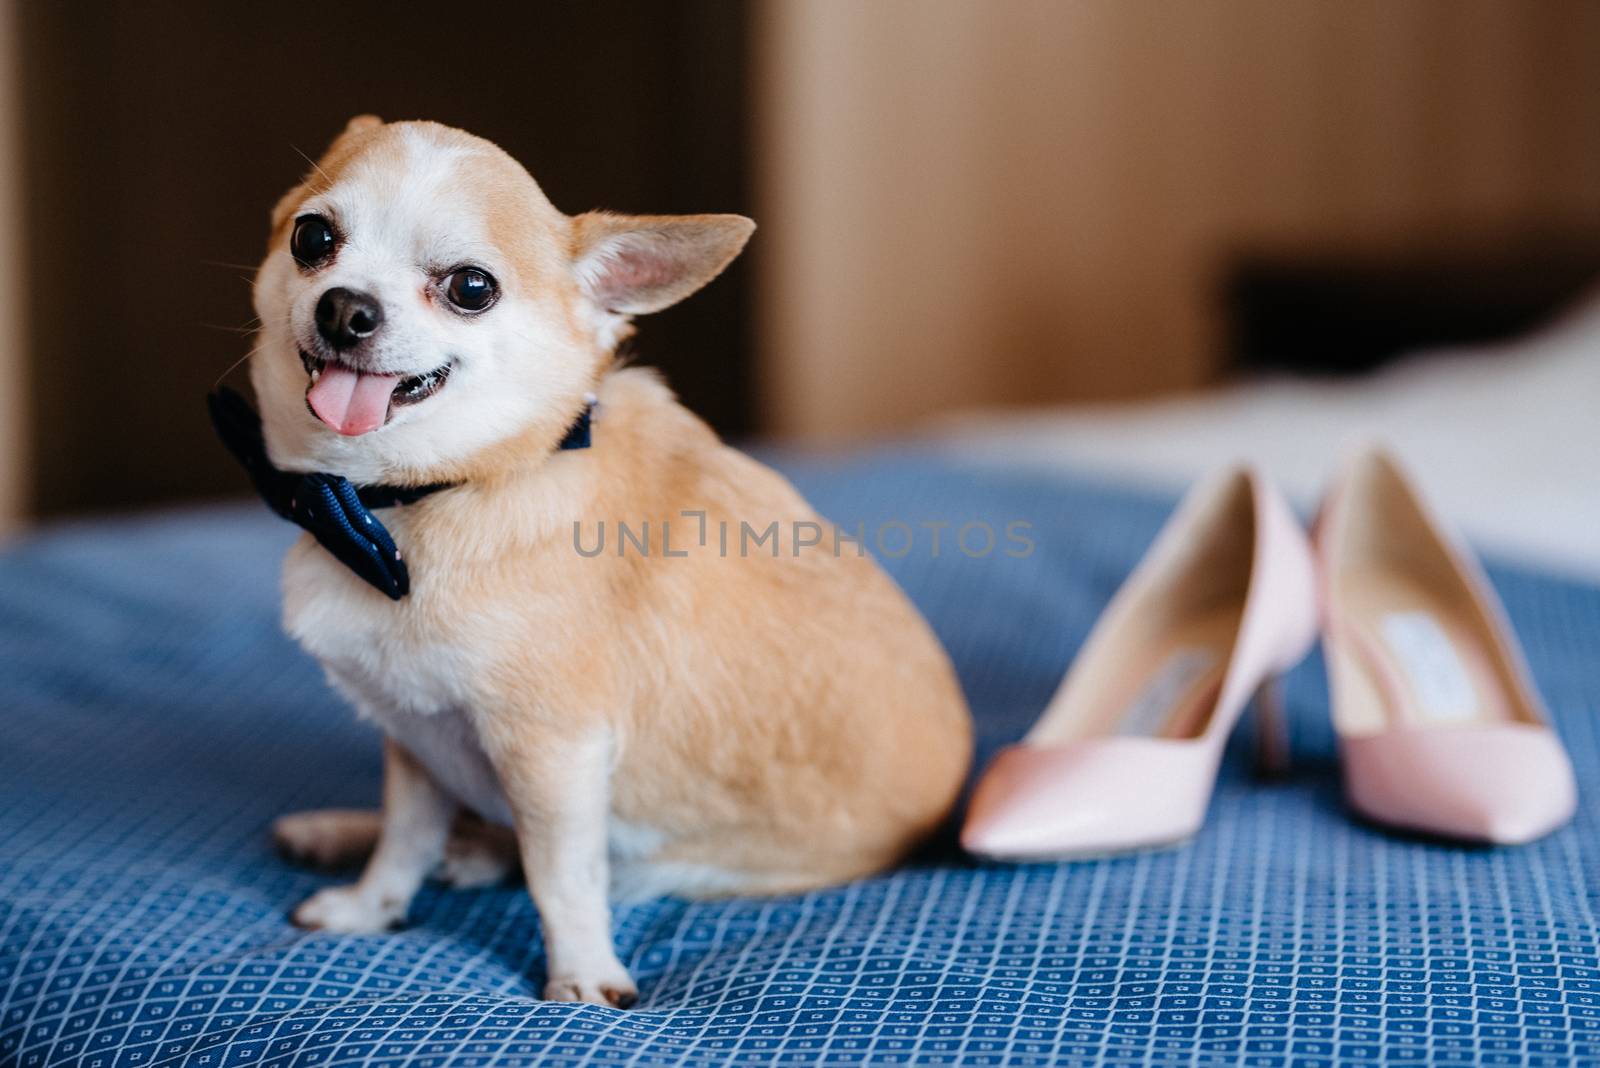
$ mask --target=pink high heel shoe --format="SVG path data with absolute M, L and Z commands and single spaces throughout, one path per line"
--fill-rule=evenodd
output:
M 986 770 L 974 794 L 960 839 L 967 851 L 998 859 L 1056 859 L 1176 844 L 1195 834 L 1204 820 L 1224 744 L 1252 693 L 1302 659 L 1315 639 L 1318 619 L 1314 567 L 1306 537 L 1281 497 L 1253 469 L 1237 468 L 1211 478 L 1192 490 L 1096 625 L 1051 703 L 1023 741 L 1000 752 Z
M 1551 727 L 1500 604 L 1472 557 L 1444 532 L 1391 456 L 1372 448 L 1355 457 L 1327 497 L 1317 527 L 1317 545 L 1326 610 L 1324 647 L 1328 664 L 1334 724 L 1340 738 L 1347 800 L 1363 816 L 1395 827 L 1467 840 L 1511 845 L 1538 838 L 1570 820 L 1576 805 L 1576 790 L 1571 762 Z

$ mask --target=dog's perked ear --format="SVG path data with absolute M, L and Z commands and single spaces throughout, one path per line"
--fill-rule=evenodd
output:
M 375 114 L 366 113 L 356 115 L 350 119 L 335 142 L 341 138 L 356 133 L 362 132 L 383 125 L 384 121 Z
M 348 148 L 347 141 L 361 134 L 384 125 L 384 120 L 375 114 L 363 113 L 352 117 L 328 145 L 320 157 L 320 161 L 325 162 L 339 153 L 342 148 Z
M 573 264 L 579 283 L 586 295 L 605 311 L 624 316 L 652 313 L 673 305 L 709 283 L 740 253 L 756 226 L 752 220 L 732 213 L 682 216 L 626 216 L 594 211 L 574 218 Z

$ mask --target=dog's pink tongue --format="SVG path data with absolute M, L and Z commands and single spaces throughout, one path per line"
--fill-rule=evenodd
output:
M 361 373 L 331 362 L 322 369 L 319 378 L 307 393 L 307 400 L 315 414 L 331 428 L 344 436 L 357 436 L 377 429 L 385 423 L 392 392 L 401 376 Z

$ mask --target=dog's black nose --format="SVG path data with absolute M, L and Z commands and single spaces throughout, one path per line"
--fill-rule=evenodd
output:
M 341 287 L 328 289 L 320 298 L 315 309 L 315 320 L 319 333 L 334 349 L 346 349 L 354 346 L 375 333 L 381 324 L 383 316 L 380 304 L 369 295 Z

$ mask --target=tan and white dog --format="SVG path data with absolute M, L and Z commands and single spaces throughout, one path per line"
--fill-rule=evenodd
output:
M 425 877 L 439 869 L 463 882 L 497 878 L 510 867 L 482 832 L 461 838 L 462 813 L 509 828 L 545 933 L 548 998 L 628 1005 L 635 986 L 613 950 L 608 893 L 694 896 L 798 891 L 864 876 L 893 864 L 948 815 L 970 762 L 970 721 L 952 668 L 929 628 L 889 579 L 848 541 L 808 535 L 818 517 L 782 476 L 725 445 L 649 371 L 615 366 L 632 315 L 664 309 L 710 281 L 740 252 L 754 225 L 740 216 L 563 215 L 520 165 L 491 143 L 442 125 L 355 118 L 306 177 L 273 210 L 270 246 L 254 290 L 261 328 L 250 369 L 271 461 L 284 470 L 333 472 L 359 484 L 453 484 L 421 501 L 381 512 L 411 570 L 411 595 L 391 602 L 306 536 L 287 555 L 284 623 L 346 698 L 386 734 L 383 812 L 306 812 L 278 821 L 277 839 L 291 854 L 317 861 L 372 853 L 358 883 L 321 890 L 294 912 L 297 924 L 338 932 L 374 932 L 397 925 Z M 592 449 L 557 450 L 591 394 L 598 396 Z M 601 525 L 626 524 L 636 536 L 591 552 Z M 748 541 L 777 522 L 779 541 Z

